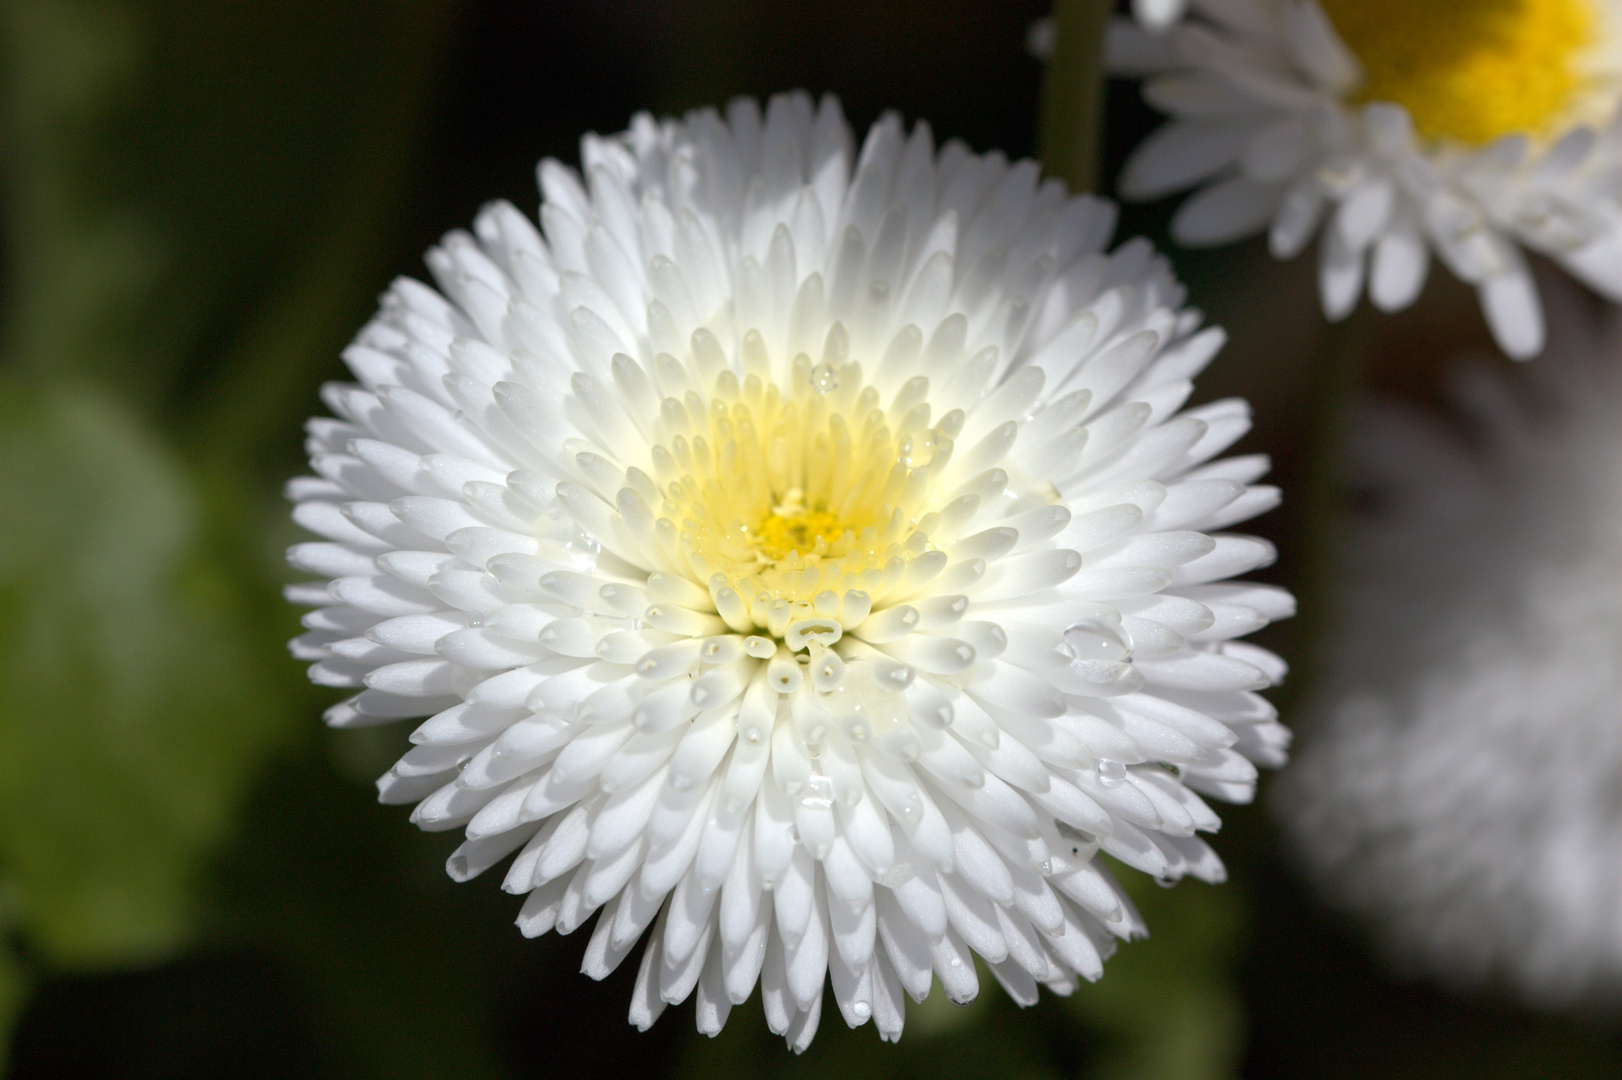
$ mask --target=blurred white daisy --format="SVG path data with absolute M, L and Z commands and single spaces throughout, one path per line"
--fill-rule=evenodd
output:
M 1350 472 L 1368 485 L 1365 510 L 1353 517 L 1343 538 L 1342 627 L 1330 640 L 1316 721 L 1279 793 L 1303 858 L 1337 899 L 1376 922 L 1398 961 L 1462 984 L 1506 980 L 1536 1002 L 1557 1004 L 1622 996 L 1622 426 L 1622 323 L 1611 314 L 1601 335 L 1569 295 L 1560 298 L 1551 353 L 1516 387 L 1477 368 L 1463 384 L 1461 418 L 1475 431 L 1472 439 L 1436 418 L 1388 406 L 1371 409 L 1355 427 Z
M 1275 656 L 1231 640 L 1291 611 L 1287 593 L 1226 580 L 1272 559 L 1263 541 L 1207 534 L 1274 505 L 1258 456 L 1212 461 L 1249 427 L 1242 401 L 1181 408 L 1223 334 L 1198 327 L 1164 261 L 1140 240 L 1105 254 L 1114 208 L 1039 180 L 1036 164 L 974 154 L 886 116 L 857 153 L 836 102 L 792 95 L 661 122 L 639 115 L 625 134 L 583 140 L 584 179 L 552 160 L 541 163 L 541 231 L 506 203 L 491 206 L 427 257 L 441 291 L 397 281 L 345 357 L 360 384 L 325 389 L 336 418 L 312 421 L 309 448 L 317 477 L 294 482 L 295 519 L 328 540 L 292 549 L 294 565 L 332 580 L 294 587 L 292 599 L 317 606 L 294 648 L 318 682 L 361 690 L 327 715 L 340 728 L 432 714 L 379 789 L 425 829 L 466 828 L 449 872 L 468 879 L 516 851 L 503 887 L 527 896 L 518 921 L 525 935 L 572 931 L 598 912 L 583 970 L 601 979 L 648 934 L 629 1017 L 639 1028 L 695 993 L 699 1029 L 713 1034 L 759 981 L 769 1026 L 803 1050 L 817 1027 L 825 977 L 846 1022 L 900 1036 L 903 992 L 921 1000 L 937 977 L 952 1001 L 976 995 L 975 953 L 1019 1003 L 1097 976 L 1115 938 L 1142 932 L 1137 915 L 1093 856 L 1100 849 L 1161 879 L 1222 877 L 1221 862 L 1196 835 L 1219 821 L 1195 792 L 1248 800 L 1258 763 L 1279 764 L 1287 735 L 1257 691 L 1282 675 Z
M 1175 24 L 1183 17 L 1189 5 L 1189 0 L 1132 0 L 1131 9 L 1134 16 L 1142 25 L 1154 31 L 1159 31 Z
M 1125 197 L 1147 199 L 1198 186 L 1176 213 L 1171 232 L 1183 244 L 1219 244 L 1266 229 L 1275 256 L 1293 258 L 1320 232 L 1320 287 L 1327 317 L 1344 318 L 1365 289 L 1380 310 L 1400 310 L 1419 296 L 1433 252 L 1457 277 L 1476 288 L 1495 340 L 1511 357 L 1528 358 L 1541 351 L 1545 334 L 1541 307 L 1522 249 L 1543 253 L 1610 300 L 1622 300 L 1622 129 L 1616 118 L 1622 85 L 1622 3 L 1601 0 L 1190 0 L 1188 16 L 1163 33 L 1118 18 L 1109 30 L 1108 62 L 1115 73 L 1145 77 L 1144 98 L 1172 118 L 1133 152 L 1119 182 Z

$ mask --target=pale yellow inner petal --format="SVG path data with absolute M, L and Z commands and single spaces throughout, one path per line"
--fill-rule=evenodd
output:
M 1597 18 L 1591 0 L 1321 0 L 1322 6 L 1363 67 L 1365 78 L 1356 97 L 1361 101 L 1390 101 L 1407 107 L 1421 136 L 1481 146 L 1509 133 L 1547 136 L 1586 86 L 1580 58 L 1595 38 Z
M 690 561 L 745 597 L 811 603 L 820 593 L 878 589 L 931 547 L 928 538 L 933 477 L 945 466 L 962 414 L 955 411 L 932 425 L 924 381 L 886 406 L 856 364 L 812 366 L 802 354 L 787 388 L 751 375 L 741 381 L 724 372 L 705 405 L 695 396 L 686 408 L 688 434 L 674 436 L 655 451 L 664 498 L 658 514 L 675 524 Z M 692 413 L 702 406 L 706 413 L 701 422 Z

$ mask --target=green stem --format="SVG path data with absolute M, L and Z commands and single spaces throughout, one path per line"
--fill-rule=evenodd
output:
M 1344 459 L 1347 434 L 1353 422 L 1353 409 L 1366 382 L 1370 340 L 1366 311 L 1329 326 L 1315 370 L 1306 411 L 1308 427 L 1300 436 L 1306 464 L 1302 481 L 1287 498 L 1296 501 L 1292 534 L 1299 543 L 1298 565 L 1290 585 L 1297 599 L 1299 613 L 1290 625 L 1291 674 L 1276 702 L 1286 716 L 1292 715 L 1312 690 L 1322 666 L 1324 637 L 1334 626 L 1335 585 L 1342 556 L 1340 543 L 1344 530 L 1346 497 Z
M 1103 52 L 1104 32 L 1114 6 L 1110 0 L 1056 0 L 1053 11 L 1054 42 L 1045 77 L 1039 116 L 1037 151 L 1049 175 L 1064 180 L 1074 192 L 1095 192 L 1099 185 L 1099 166 L 1104 90 Z

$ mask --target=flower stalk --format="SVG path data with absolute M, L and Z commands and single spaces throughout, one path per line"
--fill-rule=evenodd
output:
M 1063 179 L 1074 193 L 1098 191 L 1104 88 L 1103 51 L 1104 34 L 1113 6 L 1108 0 L 1056 0 L 1052 16 L 1053 32 L 1051 57 L 1046 70 L 1039 114 L 1037 152 L 1048 174 Z

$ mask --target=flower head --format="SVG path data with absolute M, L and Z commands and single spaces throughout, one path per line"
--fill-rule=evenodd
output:
M 1622 403 L 1622 326 L 1612 314 L 1602 328 L 1567 294 L 1560 301 L 1551 353 L 1516 387 L 1498 374 L 1468 369 L 1454 424 L 1392 406 L 1372 407 L 1355 431 L 1351 462 L 1369 490 L 1346 532 L 1342 626 L 1332 640 L 1311 729 L 1280 793 L 1302 857 L 1336 899 L 1375 922 L 1397 961 L 1463 984 L 1498 979 L 1544 1005 L 1606 1000 L 1614 1010 L 1622 986 L 1622 818 L 1618 816 L 1617 779 L 1622 770 L 1622 437 L 1615 420 Z
M 292 592 L 316 607 L 295 647 L 317 681 L 360 690 L 327 716 L 338 727 L 431 715 L 379 789 L 425 829 L 466 829 L 449 871 L 467 879 L 517 851 L 503 887 L 527 897 L 518 920 L 525 935 L 572 931 L 598 912 L 584 969 L 600 979 L 648 935 L 630 1014 L 638 1027 L 695 993 L 699 1028 L 713 1034 L 759 981 L 769 1025 L 802 1049 L 815 1031 L 826 977 L 845 1020 L 900 1036 L 903 992 L 922 1000 L 936 977 L 955 1001 L 976 994 L 975 953 L 1019 1002 L 1098 976 L 1114 939 L 1140 932 L 1137 915 L 1093 856 L 1100 850 L 1162 878 L 1221 876 L 1221 862 L 1195 834 L 1219 823 L 1195 792 L 1248 799 L 1258 762 L 1278 764 L 1287 735 L 1257 691 L 1282 674 L 1274 656 L 1231 640 L 1290 610 L 1287 593 L 1225 580 L 1271 559 L 1262 541 L 1205 534 L 1272 506 L 1260 457 L 1212 461 L 1249 426 L 1240 401 L 1182 410 L 1191 382 L 1223 340 L 1188 310 L 1164 262 L 1140 241 L 1105 254 L 1113 207 L 1039 181 L 1035 164 L 976 155 L 884 117 L 857 154 L 836 103 L 793 95 L 663 122 L 639 115 L 625 134 L 583 140 L 584 179 L 551 160 L 541 165 L 541 232 L 512 207 L 496 203 L 427 257 L 442 292 L 401 280 L 344 357 L 360 383 L 326 388 L 336 418 L 310 424 L 313 477 L 295 482 L 296 520 L 328 539 L 292 549 L 293 564 L 329 579 Z
M 1622 129 L 1615 120 L 1622 95 L 1622 8 L 1610 0 L 1283 0 L 1193 0 L 1190 17 L 1159 35 L 1118 19 L 1111 31 L 1109 62 L 1120 72 L 1146 76 L 1145 98 L 1173 118 L 1133 152 L 1120 183 L 1129 198 L 1152 198 L 1190 187 L 1202 188 L 1177 210 L 1172 233 L 1185 244 L 1219 244 L 1266 228 L 1274 255 L 1290 259 L 1320 231 L 1320 283 L 1326 315 L 1335 320 L 1351 312 L 1366 285 L 1374 305 L 1390 312 L 1411 304 L 1424 284 L 1432 251 L 1460 279 L 1476 287 L 1495 340 L 1517 359 L 1538 354 L 1545 340 L 1541 306 L 1521 248 L 1542 253 L 1609 298 L 1622 301 Z

